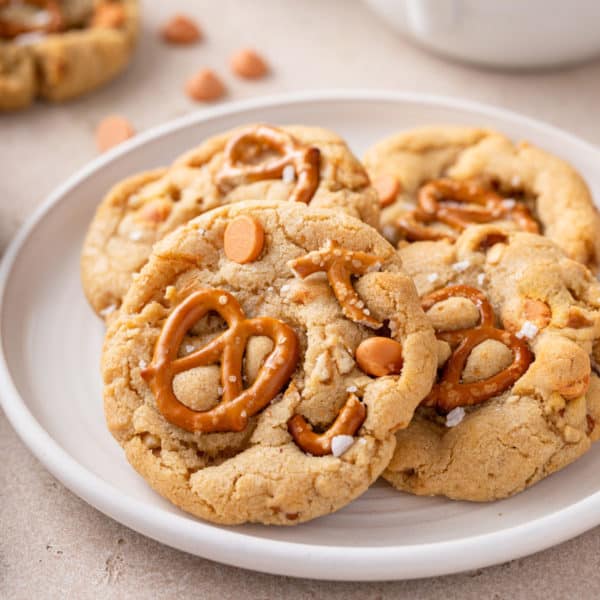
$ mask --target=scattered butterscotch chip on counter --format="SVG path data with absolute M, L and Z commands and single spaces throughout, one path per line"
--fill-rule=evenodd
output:
M 254 50 L 249 48 L 245 48 L 238 51 L 233 54 L 230 59 L 230 67 L 233 73 L 240 77 L 248 79 L 257 79 L 263 77 L 268 73 L 269 69 L 268 65 L 264 59 Z
M 165 23 L 161 31 L 161 35 L 164 41 L 171 44 L 180 45 L 191 45 L 201 40 L 203 36 L 200 28 L 196 22 L 188 16 L 177 14 Z
M 185 86 L 185 90 L 189 97 L 194 100 L 204 102 L 213 101 L 221 97 L 225 94 L 225 86 L 217 75 L 212 69 L 204 68 L 188 79 Z
M 98 148 L 102 153 L 132 137 L 135 135 L 135 131 L 131 123 L 126 119 L 118 115 L 111 115 L 102 120 L 96 128 L 96 142 Z

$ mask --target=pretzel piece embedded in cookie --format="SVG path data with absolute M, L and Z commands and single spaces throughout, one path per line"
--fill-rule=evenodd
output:
M 320 173 L 320 152 L 318 148 L 303 145 L 291 135 L 281 130 L 264 125 L 260 125 L 243 130 L 230 140 L 225 149 L 226 161 L 217 176 L 219 186 L 225 189 L 262 180 L 281 178 L 286 167 L 293 167 L 296 184 L 289 198 L 289 201 L 309 203 L 319 185 Z M 250 146 L 255 156 L 259 155 L 262 150 L 271 150 L 279 156 L 265 162 L 257 164 L 244 163 L 244 152 Z
M 353 436 L 361 426 L 366 417 L 366 408 L 356 395 L 351 393 L 332 425 L 324 432 L 320 434 L 314 432 L 311 426 L 302 415 L 296 414 L 288 420 L 288 430 L 296 443 L 302 450 L 315 456 L 324 456 L 332 453 L 332 441 L 334 437 L 341 435 L 348 435 Z
M 443 178 L 429 182 L 420 188 L 417 199 L 417 207 L 412 211 L 398 220 L 397 225 L 408 241 L 456 239 L 456 234 L 433 230 L 426 226 L 435 222 L 443 223 L 459 233 L 471 224 L 486 223 L 502 219 L 512 220 L 520 230 L 539 234 L 539 227 L 526 206 L 515 201 L 509 202 L 493 190 L 475 181 L 459 181 L 447 178 Z M 476 205 L 471 208 L 467 205 Z
M 477 289 L 462 285 L 457 285 L 440 289 L 425 296 L 422 300 L 422 307 L 426 312 L 436 304 L 452 297 L 463 297 L 471 301 L 478 307 L 481 317 L 479 325 L 473 328 L 445 332 L 441 331 L 436 332 L 438 339 L 448 342 L 454 350 L 445 365 L 440 378 L 422 404 L 435 407 L 447 412 L 459 406 L 467 406 L 481 403 L 505 391 L 525 373 L 533 359 L 532 355 L 526 343 L 509 332 L 494 327 L 494 313 L 491 305 L 484 294 Z M 513 352 L 513 362 L 499 373 L 483 380 L 464 384 L 461 379 L 466 362 L 473 349 L 487 339 L 493 339 L 507 346 Z
M 156 344 L 152 363 L 142 371 L 142 376 L 149 384 L 156 399 L 158 409 L 167 421 L 188 431 L 215 432 L 242 431 L 246 426 L 249 418 L 264 408 L 283 388 L 295 370 L 299 355 L 299 344 L 294 330 L 284 322 L 270 317 L 247 318 L 234 296 L 223 290 L 208 289 L 193 293 L 173 311 L 166 322 Z M 221 362 L 222 401 L 209 411 L 194 411 L 179 401 L 173 392 L 173 379 L 178 374 L 197 367 L 211 365 L 217 362 Z M 187 331 L 210 311 L 217 312 L 226 322 L 229 328 L 223 333 L 187 356 L 177 358 L 178 350 Z M 243 389 L 242 372 L 243 359 L 248 339 L 253 336 L 266 336 L 273 341 L 274 347 L 263 363 L 253 384 L 249 388 Z
M 355 322 L 374 329 L 379 329 L 383 324 L 371 316 L 369 310 L 353 288 L 351 280 L 351 275 L 363 275 L 377 268 L 381 263 L 381 259 L 376 256 L 361 252 L 341 248 L 337 242 L 329 240 L 323 249 L 309 253 L 288 263 L 290 267 L 299 277 L 303 279 L 312 274 L 321 271 L 326 272 L 333 292 L 341 306 L 343 314 L 348 318 Z

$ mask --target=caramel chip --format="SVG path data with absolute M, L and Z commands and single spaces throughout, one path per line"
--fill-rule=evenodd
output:
M 91 27 L 110 28 L 119 28 L 125 23 L 125 13 L 122 5 L 110 2 L 101 2 L 96 8 L 91 23 Z
M 98 149 L 102 152 L 104 152 L 119 144 L 135 135 L 135 130 L 129 121 L 123 117 L 116 115 L 111 115 L 102 120 L 97 127 L 96 132 L 96 141 Z
M 359 344 L 356 350 L 355 354 L 357 362 L 362 371 L 370 375 L 378 377 L 393 374 L 398 374 L 401 372 L 403 361 L 401 344 L 389 338 L 381 337 L 370 337 Z
M 401 187 L 397 178 L 391 175 L 383 175 L 376 178 L 373 182 L 373 186 L 377 192 L 379 199 L 380 207 L 386 207 L 393 203 L 396 199 L 397 194 L 401 191 Z
M 230 63 L 230 67 L 233 73 L 240 77 L 250 79 L 256 79 L 265 76 L 268 72 L 268 66 L 265 61 L 257 52 L 252 49 L 246 48 L 236 52 L 231 56 Z
M 186 81 L 185 89 L 188 96 L 197 101 L 213 101 L 223 96 L 225 92 L 225 88 L 221 80 L 213 70 L 207 68 L 203 68 Z
M 255 219 L 247 215 L 238 216 L 228 224 L 225 230 L 224 237 L 224 250 L 227 257 L 231 260 L 238 263 L 243 264 L 254 261 L 260 254 L 264 246 L 264 230 L 261 224 Z
M 171 44 L 182 45 L 188 45 L 193 44 L 202 39 L 202 33 L 195 21 L 184 15 L 179 14 L 172 17 L 162 28 L 161 34 L 164 41 Z

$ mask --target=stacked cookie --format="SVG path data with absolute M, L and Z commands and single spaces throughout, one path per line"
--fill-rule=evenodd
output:
M 361 495 L 381 474 L 400 491 L 488 501 L 516 493 L 585 453 L 598 434 L 600 380 L 591 369 L 600 333 L 600 288 L 584 263 L 595 266 L 597 216 L 584 183 L 566 164 L 531 147 L 515 147 L 495 132 L 461 129 L 421 130 L 382 142 L 367 153 L 366 170 L 337 135 L 320 128 L 251 125 L 211 138 L 164 169 L 135 175 L 114 187 L 101 203 L 87 235 L 82 255 L 82 281 L 90 304 L 108 324 L 102 361 L 106 422 L 131 463 L 155 490 L 191 514 L 218 523 L 296 524 L 334 511 Z
M 12 110 L 27 107 L 37 96 L 52 101 L 63 101 L 83 94 L 107 82 L 123 70 L 129 62 L 136 42 L 138 25 L 138 0 L 0 0 L 0 110 Z

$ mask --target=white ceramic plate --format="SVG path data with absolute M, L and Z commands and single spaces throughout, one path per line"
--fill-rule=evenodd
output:
M 397 130 L 430 123 L 454 123 L 492 126 L 515 138 L 525 138 L 573 162 L 586 177 L 596 198 L 600 198 L 600 153 L 589 145 L 556 129 L 504 111 L 460 101 L 405 94 L 349 92 L 292 95 L 235 104 L 211 112 L 191 115 L 142 135 L 89 165 L 52 194 L 23 228 L 6 253 L 0 272 L 0 391 L 5 412 L 22 439 L 42 463 L 71 490 L 103 512 L 135 530 L 171 546 L 218 561 L 265 572 L 323 579 L 356 580 L 398 579 L 431 576 L 486 566 L 529 554 L 568 539 L 600 523 L 600 445 L 575 464 L 512 499 L 488 504 L 471 504 L 399 494 L 381 482 L 340 512 L 296 527 L 282 528 L 257 526 L 219 527 L 191 518 L 154 493 L 132 469 L 104 426 L 99 365 L 103 326 L 87 306 L 80 288 L 78 258 L 85 231 L 96 204 L 110 185 L 136 171 L 164 164 L 210 135 L 246 122 L 301 123 L 329 127 L 345 137 L 359 157 L 370 143 Z

